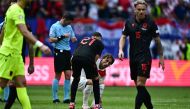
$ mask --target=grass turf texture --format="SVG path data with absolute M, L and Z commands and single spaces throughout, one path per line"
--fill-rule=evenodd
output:
M 190 87 L 149 87 L 147 88 L 152 97 L 153 105 L 154 105 L 154 109 L 190 109 Z M 103 96 L 103 108 L 106 109 L 134 109 L 134 104 L 136 93 L 136 88 L 134 87 L 106 87 Z M 52 102 L 51 87 L 49 86 L 29 86 L 28 89 L 28 94 L 29 94 L 32 106 L 32 109 L 68 109 L 68 104 L 58 103 L 60 104 L 53 104 Z M 81 109 L 82 101 L 82 94 L 79 90 L 77 93 L 76 105 L 76 109 Z M 63 91 L 62 87 L 59 87 L 59 98 L 62 102 L 63 98 Z M 15 101 L 17 102 L 13 105 L 12 109 L 21 109 L 21 107 L 17 100 Z M 0 103 L 0 109 L 3 109 L 3 103 Z M 146 109 L 143 104 L 142 109 Z M 91 102 L 92 100 L 92 94 L 90 100 Z M 91 104 L 91 103 L 92 102 L 88 103 Z

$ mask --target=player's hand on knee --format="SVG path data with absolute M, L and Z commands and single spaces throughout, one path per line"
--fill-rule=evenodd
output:
M 49 55 L 51 54 L 51 51 L 49 47 L 45 45 L 42 45 L 40 48 L 40 49 L 44 54 Z

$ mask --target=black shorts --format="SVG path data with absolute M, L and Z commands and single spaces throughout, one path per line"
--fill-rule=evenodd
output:
M 56 73 L 61 73 L 63 71 L 67 70 L 71 70 L 71 55 L 70 51 L 65 50 L 61 51 L 57 50 L 54 50 L 54 69 Z
M 150 76 L 151 65 L 151 61 L 143 62 L 130 61 L 130 65 L 131 79 L 133 80 L 137 80 L 137 76 L 140 76 L 149 78 Z
M 84 69 L 86 76 L 87 79 L 92 79 L 96 77 L 98 77 L 97 67 L 96 66 L 95 62 L 91 62 L 86 59 L 87 58 L 76 56 L 75 55 L 72 59 L 72 65 L 73 75 L 71 75 L 75 78 L 79 78 L 80 77 L 82 68 Z

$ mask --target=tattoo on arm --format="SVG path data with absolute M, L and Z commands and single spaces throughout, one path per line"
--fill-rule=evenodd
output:
M 161 58 L 163 55 L 163 49 L 160 39 L 160 37 L 157 37 L 154 39 L 156 44 L 158 53 Z

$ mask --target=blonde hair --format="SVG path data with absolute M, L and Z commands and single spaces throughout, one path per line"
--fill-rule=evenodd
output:
M 146 1 L 144 0 L 136 0 L 134 3 L 134 7 L 135 7 L 139 4 L 144 4 L 147 8 L 148 5 Z

